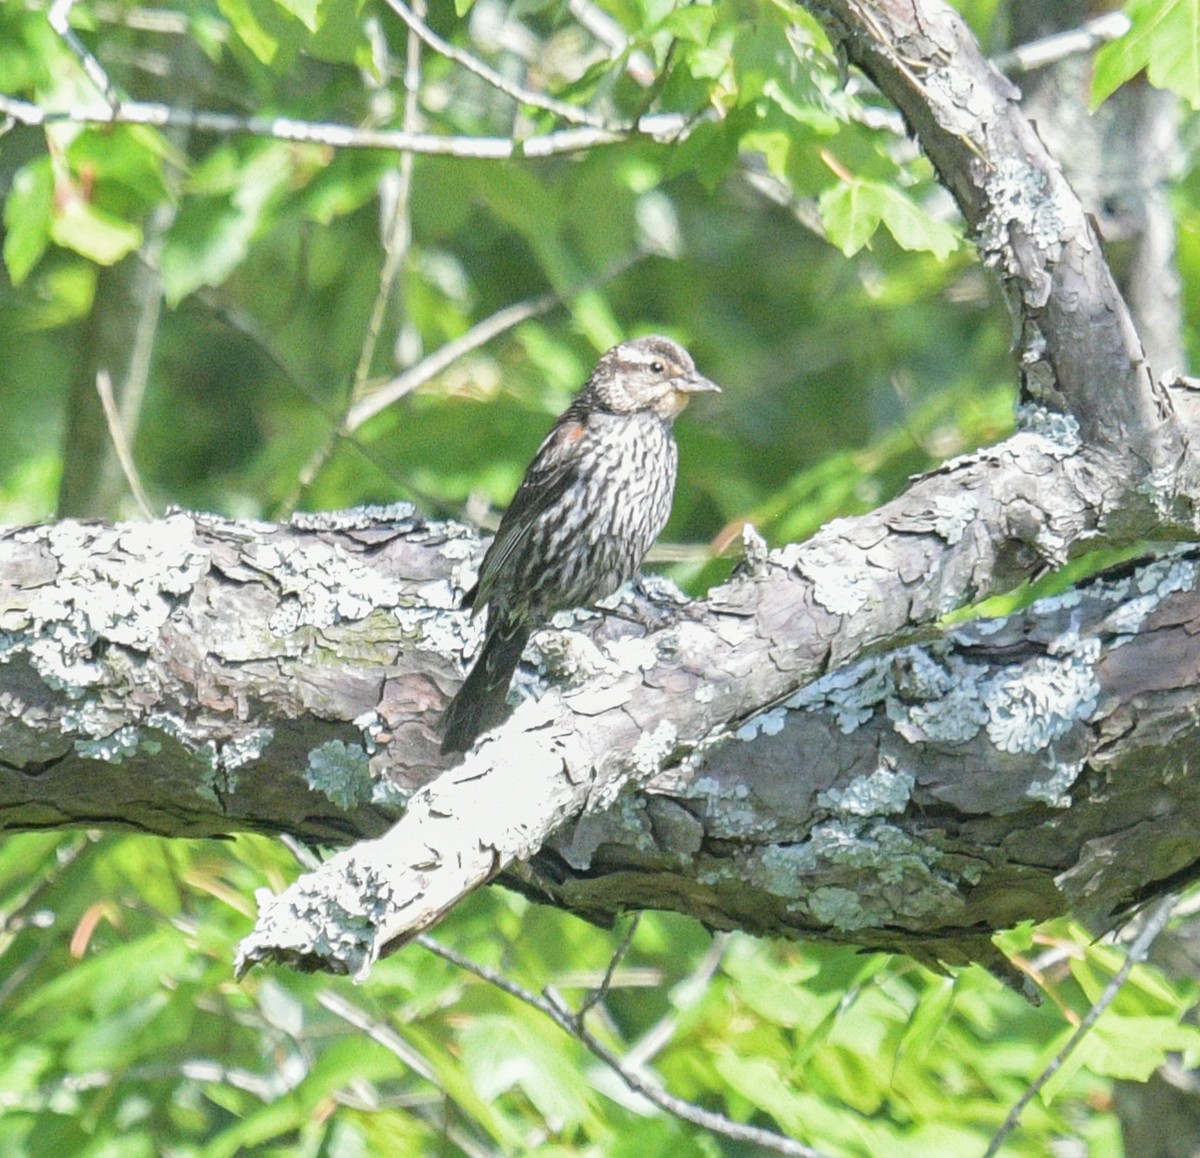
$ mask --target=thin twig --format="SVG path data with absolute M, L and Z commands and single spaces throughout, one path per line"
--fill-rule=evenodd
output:
M 626 1052 L 625 1063 L 638 1071 L 649 1063 L 672 1039 L 690 1003 L 680 996 L 681 991 L 702 993 L 720 966 L 731 940 L 730 933 L 716 933 L 709 948 L 692 973 L 674 988 L 671 1010 L 636 1041 Z
M 320 1005 L 361 1032 L 391 1053 L 422 1078 L 441 1086 L 435 1067 L 394 1030 L 331 989 L 325 989 L 317 992 L 317 1000 Z
M 440 1092 L 442 1101 L 452 1101 L 435 1067 L 421 1054 L 393 1029 L 331 989 L 326 989 L 317 993 L 317 1000 L 326 1009 L 388 1051 L 416 1074 L 433 1085 Z M 455 1145 L 474 1158 L 489 1158 L 490 1153 L 460 1130 L 450 1127 L 449 1136 Z
M 590 126 L 597 129 L 612 128 L 605 119 L 587 110 L 522 87 L 512 82 L 473 55 L 445 41 L 430 29 L 418 16 L 398 0 L 385 0 L 386 4 L 403 20 L 410 30 L 434 51 L 464 68 L 520 105 L 541 109 L 551 113 L 572 124 Z
M 117 420 L 126 447 L 131 448 L 136 441 L 151 370 L 163 303 L 160 259 L 167 233 L 177 214 L 178 200 L 173 196 L 158 205 L 152 213 L 144 242 L 139 253 L 141 261 L 131 276 L 133 287 L 132 295 L 137 303 L 137 313 L 130 350 L 117 402 Z M 107 493 L 114 485 L 115 466 L 110 457 L 104 464 L 104 486 Z M 172 192 L 177 193 L 177 182 L 169 175 Z M 171 142 L 183 151 L 184 141 Z M 182 130 L 173 130 L 174 135 L 185 136 Z M 118 460 L 118 464 L 124 471 L 124 464 Z
M 513 982 L 496 971 L 476 963 L 426 934 L 419 934 L 414 940 L 428 951 L 471 973 L 541 1013 L 574 1038 L 606 1066 L 631 1090 L 664 1111 L 718 1135 L 794 1158 L 827 1158 L 821 1152 L 771 1131 L 733 1121 L 725 1116 L 669 1094 L 654 1080 L 628 1069 L 623 1060 L 596 1039 L 582 1024 L 582 1018 L 552 993 L 542 997 Z
M 617 969 L 631 945 L 640 923 L 641 913 L 634 913 L 623 938 L 614 951 L 600 984 L 588 994 L 581 1004 L 576 1014 L 577 1018 L 581 1019 L 602 1000 L 606 997 L 610 989 Z
M 369 375 L 387 307 L 391 299 L 400 270 L 409 252 L 411 243 L 411 224 L 409 212 L 413 165 L 413 153 L 401 154 L 398 167 L 398 182 L 390 221 L 384 221 L 384 242 L 385 258 L 373 307 L 355 371 L 350 396 L 352 403 L 362 395 Z M 412 131 L 417 123 L 420 80 L 420 37 L 411 25 L 407 41 L 404 79 L 405 97 L 402 125 L 405 130 Z
M 822 1153 L 804 1144 L 762 1128 L 735 1122 L 721 1114 L 703 1108 L 667 1092 L 655 1080 L 625 1067 L 620 1059 L 589 1032 L 574 1016 L 557 995 L 549 994 L 547 998 L 548 1016 L 565 1031 L 573 1036 L 599 1060 L 611 1069 L 627 1087 L 661 1109 L 683 1120 L 735 1141 L 757 1145 L 765 1149 L 794 1158 L 826 1158 Z
M 421 500 L 429 510 L 445 509 L 449 514 L 449 507 L 439 498 L 424 491 L 410 480 L 398 477 L 391 462 L 387 461 L 370 446 L 344 433 L 339 425 L 344 419 L 343 414 L 329 402 L 291 366 L 253 316 L 232 302 L 223 301 L 215 291 L 202 287 L 193 296 L 213 312 L 215 316 L 254 343 L 255 347 L 266 356 L 292 387 L 327 421 L 335 439 L 342 441 L 361 457 L 392 485 L 403 489 L 407 497 Z M 299 497 L 298 491 L 280 504 L 279 510 L 293 510 Z
M 539 316 L 564 303 L 567 298 L 604 284 L 623 274 L 648 255 L 647 251 L 639 250 L 615 263 L 599 275 L 572 289 L 569 294 L 551 293 L 506 307 L 479 322 L 457 338 L 449 341 L 415 365 L 385 383 L 358 402 L 347 414 L 343 428 L 343 434 L 350 434 L 388 406 L 437 376 L 456 361 L 500 334 L 531 318 Z
M 674 141 L 692 125 L 679 114 L 665 113 L 641 118 L 636 126 L 575 127 L 553 131 L 518 141 L 507 138 L 456 136 L 305 121 L 284 117 L 243 116 L 206 110 L 181 109 L 155 102 L 126 101 L 115 107 L 81 107 L 51 110 L 0 94 L 0 113 L 27 127 L 41 127 L 57 123 L 113 125 L 130 124 L 160 127 L 175 125 L 221 134 L 244 134 L 290 142 L 318 144 L 336 148 L 378 149 L 486 160 L 509 160 L 515 158 L 540 158 L 585 151 L 642 137 L 660 141 Z
M 1017 75 L 1038 69 L 1072 56 L 1088 53 L 1101 45 L 1124 35 L 1131 26 L 1130 18 L 1122 11 L 1114 11 L 1084 22 L 1077 28 L 1057 33 L 1016 47 L 994 58 L 993 62 L 997 68 L 1011 75 Z
M 1013 1106 L 1005 1120 L 990 1142 L 982 1158 L 995 1158 L 1004 1142 L 1016 1126 L 1024 1109 L 1061 1067 L 1117 996 L 1135 966 L 1145 959 L 1154 941 L 1170 919 L 1177 899 L 1173 893 L 1161 899 L 1147 916 L 1145 925 L 1131 944 L 1121 967 L 1112 978 L 1069 1039 Z
M 628 53 L 625 68 L 631 78 L 643 88 L 654 82 L 655 69 L 649 57 L 642 50 L 629 51 L 629 39 L 621 25 L 606 12 L 590 0 L 568 0 L 567 9 L 579 24 L 607 49 L 611 58 L 618 58 Z
M 101 368 L 96 377 L 96 386 L 101 402 L 111 440 L 119 463 L 130 490 L 144 518 L 151 522 L 155 516 L 148 501 L 132 456 L 120 414 L 113 393 L 111 377 L 107 370 Z
M 96 20 L 115 24 L 135 30 L 162 35 L 188 36 L 191 31 L 191 22 L 186 14 L 165 9 L 140 7 L 131 8 L 124 4 L 99 2 L 90 6 Z M 221 25 L 211 24 L 205 28 L 205 37 L 223 43 L 227 38 L 227 29 Z
M 401 269 L 411 247 L 411 225 L 409 212 L 414 154 L 406 152 L 400 155 L 394 203 L 382 212 L 381 232 L 385 257 L 375 298 L 348 394 L 346 406 L 351 407 L 364 395 L 385 317 Z M 278 512 L 282 515 L 290 514 L 299 503 L 328 461 L 339 441 L 347 431 L 345 413 L 336 418 L 322 442 L 317 446 L 299 471 L 295 488 Z M 411 29 L 407 39 L 404 81 L 405 91 L 403 127 L 411 131 L 417 122 L 420 75 L 420 39 Z
M 70 26 L 69 17 L 76 0 L 55 0 L 48 12 L 47 19 L 50 26 L 79 61 L 87 77 L 103 96 L 111 112 L 116 113 L 120 106 L 121 100 L 105 71 L 96 58 L 85 46 Z
M 557 294 L 551 293 L 503 308 L 478 323 L 457 338 L 447 342 L 413 366 L 394 377 L 355 404 L 347 414 L 343 426 L 343 433 L 352 433 L 376 414 L 443 372 L 457 360 L 522 322 L 545 313 L 562 303 L 563 299 Z

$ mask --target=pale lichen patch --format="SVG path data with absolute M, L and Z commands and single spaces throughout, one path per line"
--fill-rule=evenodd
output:
M 783 730 L 786 720 L 786 710 L 782 707 L 777 707 L 751 717 L 738 728 L 734 735 L 737 740 L 744 742 L 752 741 L 760 735 L 775 735 Z
M 990 683 L 985 692 L 985 704 L 988 713 L 987 732 L 993 743 L 1003 751 L 1014 753 L 1033 753 L 1043 750 L 1077 724 L 1088 720 L 1096 710 L 1100 691 L 1096 670 L 1099 648 L 1098 641 L 1082 641 L 1078 648 L 1057 656 L 1039 656 L 1000 672 Z
M 1177 557 L 1191 548 L 1181 547 L 1142 567 L 1132 577 L 1124 578 L 1106 586 L 1117 606 L 1103 620 L 1103 629 L 1119 636 L 1112 646 L 1121 646 L 1139 632 L 1147 619 L 1169 595 L 1182 591 L 1189 591 L 1195 588 L 1198 576 L 1197 563 L 1192 557 Z
M 126 725 L 107 736 L 94 739 L 76 739 L 73 744 L 76 753 L 83 758 L 97 760 L 113 764 L 120 764 L 137 754 L 141 745 L 140 731 L 132 725 Z
M 934 497 L 932 507 L 934 531 L 949 545 L 956 545 L 962 540 L 968 527 L 978 514 L 978 501 L 970 492 L 962 492 L 951 495 L 939 495 Z
M 260 758 L 274 738 L 274 729 L 267 727 L 250 729 L 242 735 L 225 740 L 219 747 L 218 765 L 228 771 L 236 770 Z
M 828 711 L 832 713 L 840 730 L 845 734 L 850 734 L 872 717 L 875 711 L 886 699 L 891 687 L 890 662 L 887 657 L 869 657 L 846 667 L 838 669 L 804 687 L 783 705 L 788 709 Z
M 768 891 L 787 901 L 790 909 L 810 912 L 815 920 L 848 932 L 910 917 L 916 921 L 932 912 L 948 911 L 959 902 L 954 884 L 933 871 L 942 858 L 939 849 L 918 841 L 894 825 L 879 821 L 870 822 L 833 820 L 814 827 L 809 839 L 798 844 L 768 846 L 750 862 L 750 875 Z
M 1013 437 L 1020 442 L 1010 441 L 1010 451 L 1015 454 L 1020 453 L 1024 443 L 1033 440 L 1041 451 L 1053 459 L 1062 460 L 1076 454 L 1082 446 L 1082 437 L 1080 425 L 1074 415 L 1030 402 L 1020 402 L 1015 409 L 1019 433 Z
M 336 806 L 347 810 L 372 798 L 374 786 L 372 781 L 367 754 L 361 746 L 348 744 L 340 740 L 332 740 L 318 746 L 310 751 L 306 771 L 306 780 L 311 789 L 324 795 Z
M 269 624 L 276 635 L 288 634 L 299 626 L 325 628 L 339 622 L 354 622 L 365 618 L 378 608 L 393 609 L 401 600 L 401 585 L 397 580 L 364 563 L 352 554 L 320 539 L 314 539 L 288 544 L 261 544 L 248 547 L 251 561 L 271 572 L 284 597 Z
M 6 657 L 23 650 L 47 684 L 77 694 L 102 678 L 102 669 L 92 657 L 97 638 L 143 652 L 151 651 L 173 609 L 174 598 L 186 594 L 207 569 L 210 554 L 196 543 L 193 521 L 179 513 L 154 524 L 133 524 L 105 527 L 68 520 L 35 531 L 57 564 L 54 580 L 32 589 L 22 615 L 23 637 L 7 636 L 2 650 Z
M 989 205 L 978 231 L 979 249 L 987 266 L 1002 268 L 1009 277 L 1023 280 L 1023 295 L 1029 308 L 1040 309 L 1050 298 L 1051 280 L 1045 266 L 1060 260 L 1064 239 L 1070 234 L 1059 201 L 1045 172 L 1022 159 L 1007 157 L 998 159 L 989 172 L 986 188 Z M 1034 269 L 1027 269 L 1014 250 L 1010 231 L 1013 227 L 1030 241 L 1045 263 Z
M 851 616 L 865 607 L 875 593 L 877 585 L 871 573 L 863 566 L 839 562 L 823 552 L 813 551 L 798 567 L 799 572 L 812 582 L 814 601 L 834 615 Z
M 1053 808 L 1069 808 L 1072 802 L 1068 789 L 1074 784 L 1084 767 L 1083 762 L 1060 761 L 1052 765 L 1051 775 L 1046 779 L 1033 782 L 1026 790 L 1026 796 L 1032 799 L 1041 801 Z
M 631 636 L 606 641 L 604 650 L 611 661 L 623 672 L 632 673 L 649 670 L 657 664 L 660 658 L 657 646 L 652 638 Z
M 807 899 L 807 907 L 815 919 L 822 924 L 848 932 L 878 926 L 883 923 L 883 915 L 871 915 L 863 906 L 860 891 L 840 886 L 822 886 L 812 890 Z
M 675 726 L 670 720 L 662 720 L 653 731 L 643 731 L 630 754 L 630 764 L 635 771 L 639 782 L 644 780 L 659 770 L 660 766 L 676 745 L 678 734 Z
M 983 690 L 987 677 L 987 667 L 970 663 L 954 653 L 935 654 L 934 649 L 913 646 L 901 650 L 892 669 L 894 687 L 887 699 L 887 714 L 897 734 L 909 742 L 964 743 L 974 738 L 987 721 L 987 712 L 983 703 Z
M 678 786 L 677 793 L 683 799 L 695 800 L 704 807 L 704 829 L 709 836 L 719 838 L 740 838 L 752 833 L 762 836 L 762 816 L 760 810 L 750 801 L 750 788 L 745 784 L 725 781 L 709 776 L 700 776 Z
M 818 793 L 817 802 L 820 807 L 831 809 L 844 814 L 865 817 L 901 813 L 908 807 L 916 780 L 913 773 L 881 766 L 868 775 L 855 777 L 845 788 L 832 787 L 826 791 Z
M 368 530 L 391 524 L 410 524 L 416 519 L 416 507 L 410 502 L 396 502 L 387 505 L 373 504 L 340 510 L 293 513 L 288 521 L 293 528 L 309 531 L 341 531 Z

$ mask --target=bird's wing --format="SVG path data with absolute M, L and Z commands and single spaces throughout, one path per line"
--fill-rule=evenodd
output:
M 495 537 L 481 565 L 473 606 L 476 610 L 488 601 L 498 575 L 502 573 L 508 560 L 518 554 L 540 516 L 557 502 L 577 478 L 579 457 L 575 449 L 585 433 L 584 422 L 565 414 L 544 440 L 502 518 Z

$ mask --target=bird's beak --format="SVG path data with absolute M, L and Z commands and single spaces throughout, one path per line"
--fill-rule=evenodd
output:
M 721 392 L 721 388 L 710 380 L 694 372 L 687 377 L 675 379 L 673 383 L 674 389 L 682 393 L 688 394 L 706 392 Z

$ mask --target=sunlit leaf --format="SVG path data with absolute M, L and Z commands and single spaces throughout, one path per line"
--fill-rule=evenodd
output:
M 947 223 L 935 220 L 919 207 L 901 190 L 893 186 L 874 181 L 852 179 L 829 188 L 819 199 L 822 220 L 831 240 L 847 256 L 852 256 L 869 243 L 879 225 L 884 223 L 900 247 L 909 250 L 927 250 L 942 260 L 957 248 L 957 234 Z
M 274 60 L 279 48 L 279 36 L 266 28 L 260 12 L 256 11 L 252 0 L 218 0 L 218 8 L 228 20 L 241 42 L 265 65 L 270 65 Z
M 1194 108 L 1200 108 L 1200 0 L 1130 0 L 1124 7 L 1131 21 L 1131 28 L 1125 35 L 1102 47 L 1096 54 L 1093 73 L 1092 102 L 1097 105 L 1124 83 L 1145 69 L 1152 84 L 1176 92 Z
M 713 6 L 694 4 L 685 4 L 672 11 L 662 23 L 662 27 L 677 37 L 699 44 L 706 44 L 718 14 L 718 9 Z
M 54 186 L 54 178 L 49 158 L 42 157 L 26 164 L 13 176 L 12 187 L 4 206 L 5 235 L 2 255 L 13 285 L 20 285 L 40 259 L 50 241 Z
M 139 247 L 142 241 L 142 231 L 137 225 L 119 219 L 99 209 L 77 196 L 69 196 L 62 208 L 53 215 L 50 228 L 50 237 L 57 244 L 74 251 L 101 265 L 112 265 Z
M 315 32 L 322 22 L 319 18 L 319 13 L 323 5 L 321 0 L 272 0 L 278 7 L 300 21 L 310 32 Z

